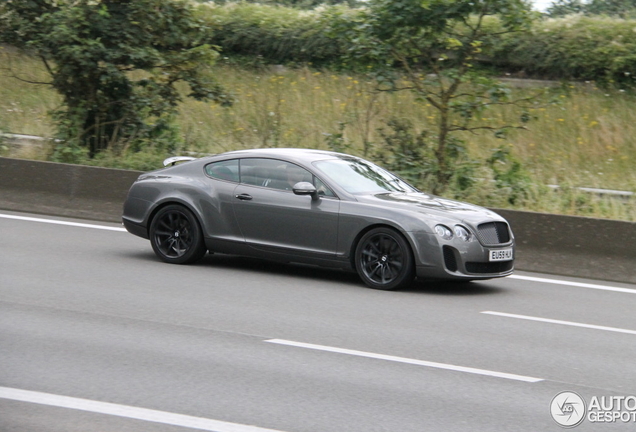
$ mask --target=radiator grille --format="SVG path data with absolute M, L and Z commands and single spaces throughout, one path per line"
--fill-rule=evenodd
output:
M 507 223 L 503 222 L 488 222 L 490 223 L 485 223 L 478 226 L 478 232 L 481 240 L 483 244 L 488 245 L 493 245 L 502 244 L 510 242 L 510 232 Z

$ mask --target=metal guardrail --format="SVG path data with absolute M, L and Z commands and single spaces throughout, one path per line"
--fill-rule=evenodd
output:
M 585 192 L 592 193 L 600 195 L 606 195 L 615 196 L 623 198 L 629 198 L 634 197 L 635 193 L 627 191 L 610 190 L 606 189 L 597 188 L 579 187 L 575 187 L 574 189 Z M 553 189 L 560 189 L 561 187 L 557 185 L 549 185 L 547 186 Z
M 49 140 L 42 137 L 31 135 L 20 134 L 2 133 L 0 130 L 0 149 L 3 150 L 3 154 L 12 157 L 28 157 L 30 153 L 36 151 L 38 152 L 42 150 Z
M 14 140 L 40 141 L 47 141 L 47 139 L 39 136 L 29 135 L 19 134 L 5 133 L 1 133 L 0 131 L 0 137 L 3 137 Z

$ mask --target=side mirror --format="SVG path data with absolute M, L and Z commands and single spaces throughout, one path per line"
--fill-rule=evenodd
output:
M 294 185 L 292 190 L 295 195 L 310 195 L 312 198 L 312 200 L 319 200 L 319 195 L 314 185 L 308 182 L 299 182 Z

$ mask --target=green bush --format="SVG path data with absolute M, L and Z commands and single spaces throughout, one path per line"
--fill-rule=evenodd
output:
M 573 15 L 556 19 L 537 18 L 530 33 L 517 33 L 484 41 L 483 54 L 477 63 L 484 67 L 494 67 L 497 73 L 518 72 L 522 75 L 547 79 L 595 81 L 605 87 L 631 88 L 636 86 L 636 20 L 593 16 Z M 343 54 L 350 50 L 344 38 L 331 31 L 333 16 L 355 20 L 356 11 L 345 6 L 321 7 L 308 11 L 288 7 L 250 3 L 230 3 L 223 5 L 208 3 L 199 6 L 199 13 L 214 28 L 208 38 L 208 42 L 219 47 L 228 62 L 240 58 L 242 64 L 259 65 L 281 64 L 285 65 L 308 64 L 318 67 L 342 67 L 341 61 Z M 497 19 L 490 19 L 486 26 L 496 27 L 501 25 Z
M 208 39 L 208 43 L 220 47 L 223 56 L 246 56 L 260 58 L 267 64 L 312 64 L 316 66 L 324 66 L 337 61 L 344 47 L 341 42 L 333 40 L 326 35 L 324 22 L 321 18 L 325 9 L 303 10 L 281 6 L 250 3 L 232 3 L 221 6 L 208 3 L 199 8 L 202 17 L 212 25 L 213 32 Z
M 493 57 L 500 66 L 523 71 L 528 75 L 556 79 L 595 81 L 606 87 L 630 88 L 636 86 L 636 20 L 628 20 L 604 17 L 588 17 L 580 15 L 572 15 L 564 18 L 536 21 L 531 34 L 514 36 L 502 41 L 494 50 Z

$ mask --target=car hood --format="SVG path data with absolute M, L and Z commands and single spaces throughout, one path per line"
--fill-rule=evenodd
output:
M 447 199 L 424 193 L 378 193 L 380 194 L 358 196 L 358 201 L 370 204 L 375 204 L 396 209 L 400 208 L 406 210 L 416 212 L 429 217 L 443 218 L 471 224 L 476 224 L 491 220 L 503 221 L 503 218 L 491 210 L 478 206 L 458 201 Z

